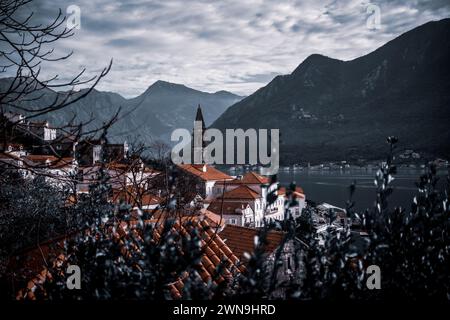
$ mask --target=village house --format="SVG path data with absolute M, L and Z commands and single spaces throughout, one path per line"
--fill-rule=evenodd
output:
M 34 146 L 32 153 L 37 154 L 49 154 L 54 155 L 58 157 L 71 157 L 76 158 L 79 162 L 79 155 L 77 156 L 76 152 L 76 148 L 78 144 L 78 139 L 77 135 L 73 134 L 61 134 L 57 136 L 57 138 L 50 143 L 52 144 L 46 145 Z
M 291 218 L 295 219 L 301 216 L 302 211 L 306 206 L 306 199 L 305 194 L 302 188 L 296 186 L 295 190 L 291 190 L 287 194 L 285 186 L 278 189 L 278 196 L 288 201 L 289 204 L 286 209 L 289 216 L 285 218 Z
M 223 219 L 224 223 L 229 224 L 241 226 L 255 226 L 255 215 L 253 210 L 249 203 L 245 202 L 246 201 L 241 202 L 225 201 L 221 201 L 221 199 L 216 199 L 209 205 L 207 209 L 218 217 Z
M 24 115 L 23 115 L 19 113 L 7 111 L 7 112 L 2 113 L 3 117 L 4 117 L 10 122 L 15 124 L 19 124 L 24 123 L 24 119 L 25 119 Z
M 208 206 L 208 210 L 217 214 L 222 214 L 231 215 L 233 208 L 243 208 L 247 210 L 241 210 L 241 215 L 240 219 L 230 220 L 230 223 L 241 225 L 249 225 L 257 227 L 263 226 L 264 224 L 265 199 L 257 192 L 245 184 L 238 186 L 238 187 L 224 193 L 215 199 L 215 201 Z M 224 212 L 222 208 L 231 208 Z M 235 216 L 238 211 L 235 210 Z M 247 205 L 251 210 L 247 209 Z M 224 205 L 222 207 L 222 201 Z
M 51 126 L 48 121 L 31 121 L 26 119 L 23 115 L 15 113 L 6 112 L 0 116 L 3 128 L 2 131 L 1 144 L 6 144 L 11 143 L 23 145 L 25 149 L 30 150 L 37 146 L 43 145 L 47 145 L 54 141 L 57 137 L 57 128 Z
M 213 189 L 213 194 L 217 197 L 221 195 L 224 191 L 226 192 L 236 188 L 242 185 L 246 185 L 256 192 L 261 194 L 265 198 L 268 192 L 270 192 L 276 188 L 277 184 L 271 185 L 269 178 L 260 175 L 254 172 L 248 172 L 243 176 L 239 176 L 230 181 L 218 181 L 215 185 Z
M 195 180 L 197 190 L 206 202 L 211 201 L 215 197 L 213 189 L 215 184 L 220 181 L 230 181 L 234 179 L 234 178 L 224 173 L 210 165 L 206 164 L 182 164 L 177 167 Z
M 347 228 L 351 231 L 352 235 L 364 236 L 367 235 L 361 225 L 361 221 L 358 219 L 351 219 L 349 218 L 345 209 L 334 206 L 327 203 L 322 203 L 311 209 L 311 220 L 315 230 L 315 238 L 321 246 L 325 245 L 326 239 L 332 232 L 342 231 Z
M 5 153 L 0 153 L 0 168 L 3 170 L 16 172 L 26 179 L 27 175 L 28 177 L 29 171 L 25 169 L 22 158 L 18 156 L 13 153 L 3 152 Z
M 349 223 L 351 223 L 350 219 L 348 219 L 347 214 L 345 209 L 337 207 L 327 203 L 322 203 L 318 205 L 317 204 L 316 208 L 320 216 L 324 217 L 327 223 L 330 224 L 334 223 L 337 224 L 342 227 L 346 227 Z
M 149 180 L 157 176 L 160 172 L 145 165 L 143 161 L 139 158 L 134 159 L 128 159 L 128 161 L 120 162 L 98 163 L 86 166 L 79 166 L 78 171 L 78 179 L 77 192 L 82 193 L 88 193 L 90 185 L 98 181 L 102 170 L 109 185 L 115 190 L 119 190 L 124 189 L 130 186 L 135 186 L 141 188 L 147 188 Z
M 243 186 L 250 188 L 255 193 L 250 201 L 240 199 L 242 205 L 249 204 L 254 216 L 250 224 L 246 224 L 245 218 L 237 219 L 235 224 L 243 226 L 247 225 L 259 227 L 263 225 L 264 220 L 268 222 L 273 221 L 281 221 L 287 218 L 285 210 L 285 202 L 287 199 L 286 189 L 279 186 L 279 182 L 270 182 L 269 178 L 260 175 L 254 172 L 249 172 L 242 176 L 230 181 L 218 181 L 214 186 L 213 193 L 216 198 L 215 205 L 210 210 L 216 212 L 220 201 L 237 203 L 236 198 L 228 199 L 235 193 L 229 193 L 235 189 L 244 190 Z M 296 191 L 289 193 L 289 197 L 296 199 L 292 201 L 292 205 L 287 208 L 288 214 L 293 218 L 298 218 L 305 206 L 305 196 L 303 190 L 297 186 Z M 274 196 L 272 203 L 268 203 L 267 200 L 269 193 Z
M 18 157 L 22 157 L 27 155 L 28 153 L 24 148 L 23 144 L 13 143 L 8 143 L 0 145 L 0 152 L 4 153 Z
M 50 126 L 49 122 L 47 121 L 26 121 L 24 126 L 24 130 L 25 129 L 33 135 L 46 142 L 48 141 L 52 141 L 56 139 L 57 132 L 56 128 Z
M 118 144 L 111 144 L 106 142 L 105 139 L 87 139 L 79 142 L 76 146 L 76 152 L 78 156 L 79 162 L 81 166 L 87 166 L 94 165 L 100 161 L 109 162 L 121 162 L 128 157 L 129 150 L 129 146 L 127 142 L 122 143 Z
M 31 176 L 42 174 L 46 181 L 53 186 L 60 188 L 66 187 L 70 183 L 75 183 L 78 165 L 77 160 L 71 157 L 63 158 L 59 158 L 49 155 L 32 155 L 30 154 L 23 157 L 22 158 L 24 162 L 24 169 L 30 171 Z
M 286 188 L 279 188 L 278 182 L 270 183 L 270 179 L 253 172 L 250 172 L 241 177 L 234 178 L 207 164 L 192 165 L 188 164 L 179 165 L 182 171 L 195 178 L 194 180 L 195 188 L 203 198 L 205 207 L 210 211 L 219 215 L 223 215 L 223 218 L 227 223 L 242 226 L 249 226 L 260 227 L 264 225 L 264 221 L 281 221 L 285 219 L 285 200 L 287 199 Z M 305 206 L 305 196 L 302 188 L 297 188 L 296 191 L 288 193 L 290 197 L 295 199 L 292 206 L 288 207 L 287 211 L 290 216 L 297 219 Z M 268 204 L 267 200 L 269 193 L 275 197 L 272 203 Z
M 43 176 L 46 181 L 53 186 L 60 188 L 66 187 L 69 182 L 73 182 L 76 174 L 78 165 L 75 159 L 70 157 L 64 158 L 59 158 L 49 155 L 39 155 L 29 154 L 21 150 L 16 152 L 13 151 L 9 152 L 0 153 L 0 167 L 16 171 L 24 178 L 31 179 L 39 175 Z
M 135 188 L 134 186 L 130 186 L 125 188 L 117 190 L 113 190 L 113 193 L 111 201 L 114 203 L 125 203 L 130 204 L 133 211 L 140 210 L 146 211 L 147 210 L 152 212 L 160 207 L 164 199 L 157 195 L 152 193 L 152 191 L 144 188 Z

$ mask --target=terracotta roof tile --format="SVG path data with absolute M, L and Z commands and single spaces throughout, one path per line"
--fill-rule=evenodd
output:
M 205 181 L 218 180 L 233 180 L 233 177 L 232 177 L 213 167 L 209 165 L 205 164 L 206 165 L 198 164 L 200 165 L 192 164 L 183 164 L 178 166 L 180 167 L 180 168 L 186 172 L 187 172 Z
M 245 267 L 241 264 L 239 260 L 228 246 L 220 237 L 210 225 L 208 221 L 198 216 L 190 216 L 188 217 L 183 217 L 175 222 L 169 232 L 186 236 L 195 228 L 200 234 L 202 238 L 201 243 L 201 247 L 204 252 L 196 269 L 198 274 L 205 284 L 209 284 L 212 281 L 219 283 L 224 281 L 245 271 Z M 41 271 L 35 271 L 35 275 L 25 288 L 18 292 L 17 299 L 36 299 L 34 292 L 36 286 L 42 284 L 50 275 L 46 271 L 42 260 L 36 264 Z M 137 250 L 137 247 L 125 246 L 123 238 L 129 236 L 130 232 L 133 232 L 135 236 L 139 236 L 133 226 L 138 223 L 134 221 L 127 222 L 121 221 L 114 235 L 114 240 L 123 245 L 121 252 L 124 257 L 131 256 L 130 250 Z M 189 274 L 185 271 L 173 282 L 166 285 L 167 289 L 173 299 L 181 299 L 183 296 L 184 281 L 188 278 Z M 155 228 L 153 236 L 154 241 L 161 239 L 161 233 L 164 229 L 164 217 Z M 219 266 L 223 266 L 223 274 L 215 274 Z M 65 259 L 61 254 L 53 263 L 58 263 L 58 259 Z M 155 223 L 152 219 L 144 223 Z M 61 246 L 57 252 L 62 252 Z M 110 231 L 114 233 L 112 226 Z
M 228 200 L 235 199 L 239 199 L 252 200 L 257 199 L 261 197 L 260 194 L 249 187 L 245 185 L 240 185 L 240 186 L 234 189 L 224 193 L 222 198 Z
M 232 185 L 249 184 L 247 185 L 254 184 L 258 185 L 265 184 L 269 184 L 271 180 L 267 177 L 258 174 L 254 172 L 248 172 L 241 178 L 236 178 L 232 180 L 226 181 L 219 181 L 216 183 L 221 184 Z
M 260 230 L 253 228 L 244 227 L 233 225 L 226 225 L 224 229 L 220 233 L 220 237 L 224 240 L 227 245 L 232 251 L 241 261 L 245 261 L 244 256 L 244 252 L 250 253 L 254 251 L 255 236 L 257 236 Z M 273 252 L 281 243 L 284 236 L 284 232 L 271 230 L 267 234 L 267 243 L 265 247 L 265 252 L 269 253 Z
M 37 164 L 45 166 L 49 168 L 56 169 L 61 169 L 70 166 L 74 164 L 74 158 L 70 157 L 65 157 L 61 158 L 50 155 L 28 155 L 22 158 L 27 162 L 27 164 L 31 166 L 34 164 Z
M 213 229 L 216 228 L 223 227 L 225 223 L 220 215 L 218 215 L 206 209 L 201 209 L 201 215 L 202 215 L 206 218 L 210 225 Z
M 254 172 L 249 172 L 245 174 L 242 179 L 241 178 L 242 183 L 249 184 L 269 184 L 270 181 L 268 177 L 265 177 Z
M 248 206 L 248 202 L 244 202 L 228 201 L 225 198 L 223 202 L 222 199 L 216 199 L 208 206 L 208 210 L 214 213 L 219 215 L 223 214 L 230 215 L 242 215 L 242 211 L 246 209 Z
M 112 199 L 113 202 L 123 201 L 135 207 L 139 205 L 146 206 L 158 205 L 158 204 L 162 203 L 163 199 L 162 198 L 152 194 L 148 191 L 142 190 L 138 190 L 138 188 L 133 187 L 129 187 L 122 190 L 113 190 L 113 194 Z

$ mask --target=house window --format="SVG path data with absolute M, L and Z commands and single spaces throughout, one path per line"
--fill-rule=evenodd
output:
M 287 258 L 287 268 L 288 270 L 292 270 L 291 265 L 291 258 L 289 255 Z

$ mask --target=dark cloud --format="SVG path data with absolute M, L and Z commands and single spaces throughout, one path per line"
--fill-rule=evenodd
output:
M 71 51 L 75 52 L 69 63 L 50 65 L 46 69 L 48 73 L 73 74 L 83 65 L 91 72 L 106 64 L 110 58 L 114 58 L 114 68 L 99 88 L 120 93 L 126 96 L 133 96 L 142 92 L 153 82 L 161 78 L 207 91 L 229 90 L 246 96 L 265 84 L 278 74 L 290 73 L 310 54 L 317 53 L 344 60 L 352 59 L 373 50 L 402 33 L 428 21 L 450 17 L 450 0 L 429 1 L 419 0 L 404 1 L 372 0 L 319 1 L 315 0 L 224 0 L 220 1 L 196 0 L 35 0 L 30 8 L 36 13 L 36 20 L 47 21 L 56 15 L 59 7 L 64 13 L 69 5 L 78 5 L 81 10 L 81 27 L 72 38 L 62 41 L 57 49 L 61 52 Z M 367 9 L 370 2 L 380 7 L 381 29 L 369 30 L 366 25 L 368 16 Z

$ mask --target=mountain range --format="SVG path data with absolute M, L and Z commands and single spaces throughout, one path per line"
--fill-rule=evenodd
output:
M 121 142 L 125 140 L 129 142 L 140 142 L 148 145 L 154 141 L 159 140 L 169 143 L 172 131 L 177 128 L 192 129 L 196 113 L 197 106 L 201 105 L 206 126 L 211 124 L 215 120 L 231 105 L 243 98 L 226 91 L 219 91 L 215 93 L 208 93 L 192 89 L 180 84 L 171 83 L 160 80 L 151 85 L 145 92 L 135 98 L 127 99 L 116 93 L 93 90 L 86 96 L 65 108 L 44 115 L 41 119 L 47 120 L 53 125 L 58 126 L 63 125 L 74 118 L 74 123 L 86 122 L 93 119 L 85 128 L 87 130 L 101 127 L 102 123 L 109 121 L 120 108 L 119 119 L 108 131 L 108 137 L 113 142 Z M 40 97 L 38 101 L 32 101 L 24 103 L 27 107 L 32 107 L 50 105 L 58 94 L 54 91 L 45 88 L 45 94 Z M 0 88 L 4 87 L 12 80 L 4 77 L 0 82 Z M 84 93 L 87 89 L 83 89 L 73 94 L 73 99 Z
M 267 85 L 229 108 L 211 125 L 218 129 L 233 128 L 279 128 L 281 136 L 281 162 L 286 164 L 340 160 L 354 161 L 360 159 L 383 159 L 388 149 L 385 142 L 388 135 L 398 136 L 400 149 L 411 149 L 426 157 L 450 157 L 450 18 L 427 23 L 401 35 L 371 53 L 350 61 L 343 61 L 316 54 L 309 56 L 290 74 L 277 76 Z

